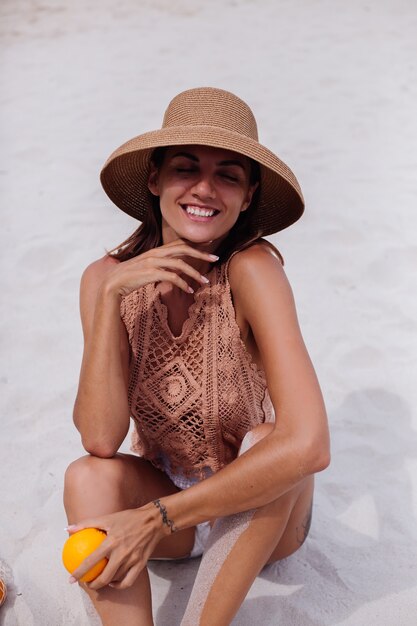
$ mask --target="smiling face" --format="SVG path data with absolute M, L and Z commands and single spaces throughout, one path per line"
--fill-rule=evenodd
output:
M 188 145 L 167 148 L 161 167 L 151 166 L 148 185 L 152 194 L 159 196 L 162 219 L 163 244 L 168 243 L 180 237 L 196 244 L 202 244 L 213 241 L 213 249 L 225 238 L 237 220 L 241 212 L 248 208 L 258 183 L 250 184 L 251 170 L 250 159 L 232 151 L 204 146 Z

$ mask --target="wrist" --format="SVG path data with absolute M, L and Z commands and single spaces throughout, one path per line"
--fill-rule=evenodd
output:
M 117 301 L 120 301 L 122 297 L 118 286 L 113 284 L 110 277 L 106 277 L 101 284 L 98 290 L 98 297 L 106 299 L 113 299 Z
M 175 532 L 179 530 L 176 525 L 174 520 L 170 517 L 169 511 L 165 503 L 160 500 L 161 499 L 156 499 L 149 503 L 147 506 L 151 507 L 153 511 L 153 515 L 158 528 L 162 536 L 169 536 Z
M 97 292 L 96 304 L 96 308 L 101 309 L 115 311 L 120 311 L 120 307 L 122 299 L 122 294 L 119 293 L 117 286 L 114 286 L 110 281 L 104 280 L 100 286 Z

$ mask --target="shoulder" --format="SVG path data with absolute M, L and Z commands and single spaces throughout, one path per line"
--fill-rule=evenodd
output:
M 94 311 L 97 294 L 102 283 L 106 276 L 119 264 L 118 260 L 113 258 L 106 254 L 105 256 L 89 264 L 84 271 L 81 277 L 80 290 L 80 303 L 82 317 L 85 311 L 91 310 Z
M 260 241 L 234 255 L 230 262 L 229 271 L 229 281 L 235 306 L 239 311 L 239 315 L 245 319 L 251 325 L 259 319 L 264 319 L 265 310 L 274 310 L 276 316 L 283 313 L 285 309 L 294 313 L 294 302 L 291 287 L 285 273 L 281 255 L 273 245 L 264 240 Z
M 97 288 L 102 281 L 102 280 L 121 262 L 107 254 L 102 257 L 94 261 L 87 266 L 84 271 L 81 278 L 81 289 L 92 289 Z
M 254 278 L 259 279 L 260 275 L 265 276 L 266 282 L 279 276 L 284 277 L 285 273 L 283 269 L 284 262 L 280 253 L 274 245 L 264 239 L 260 239 L 256 243 L 245 249 L 236 253 L 230 260 L 228 275 L 232 293 L 238 292 L 243 283 Z
M 80 288 L 80 310 L 82 325 L 84 333 L 84 338 L 86 338 L 91 329 L 93 321 L 95 310 L 97 295 L 102 282 L 108 273 L 120 262 L 106 254 L 105 256 L 89 264 L 82 274 Z

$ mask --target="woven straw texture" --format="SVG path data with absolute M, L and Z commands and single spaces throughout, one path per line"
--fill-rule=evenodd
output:
M 184 91 L 173 99 L 166 110 L 161 129 L 145 133 L 126 142 L 112 153 L 103 167 L 100 177 L 104 189 L 112 201 L 121 209 L 141 221 L 151 205 L 151 195 L 147 187 L 150 157 L 156 147 L 180 145 L 205 145 L 235 151 L 257 161 L 261 167 L 260 195 L 257 210 L 254 214 L 250 227 L 251 232 L 266 235 L 282 230 L 300 218 L 304 210 L 304 200 L 298 181 L 289 167 L 273 153 L 258 142 L 257 125 L 251 109 L 239 98 L 230 92 L 208 87 Z

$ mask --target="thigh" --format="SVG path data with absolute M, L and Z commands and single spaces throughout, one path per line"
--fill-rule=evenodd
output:
M 142 458 L 130 454 L 118 453 L 112 458 L 103 458 L 87 455 L 75 461 L 68 467 L 65 478 L 64 502 L 70 523 L 90 517 L 94 517 L 125 509 L 136 508 L 156 499 L 176 493 L 180 491 L 167 475 Z M 152 557 L 180 558 L 188 556 L 193 547 L 195 528 L 191 527 L 163 538 L 156 547 Z
M 299 484 L 280 498 L 274 503 L 277 513 L 277 525 L 284 515 L 288 515 L 288 520 L 285 525 L 285 528 L 267 562 L 269 564 L 286 557 L 295 552 L 304 542 L 308 534 L 310 528 L 312 511 L 312 504 L 314 488 L 314 474 L 306 478 Z M 270 423 L 265 423 L 256 427 L 247 433 L 242 442 L 239 454 L 241 454 L 251 447 L 261 439 L 267 436 L 273 430 L 274 425 Z
M 310 476 L 305 479 L 300 487 L 299 493 L 289 516 L 285 529 L 279 541 L 268 560 L 266 564 L 270 564 L 278 560 L 288 557 L 301 547 L 308 535 L 310 528 L 312 516 L 312 510 L 314 487 L 314 476 Z

